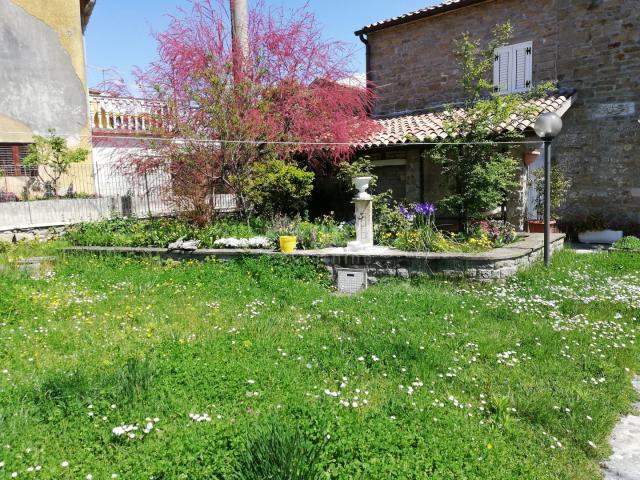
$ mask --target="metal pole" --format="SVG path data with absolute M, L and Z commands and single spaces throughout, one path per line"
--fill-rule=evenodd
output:
M 544 139 L 545 149 L 545 175 L 544 220 L 544 262 L 545 266 L 549 266 L 550 262 L 550 228 L 551 206 L 551 139 Z

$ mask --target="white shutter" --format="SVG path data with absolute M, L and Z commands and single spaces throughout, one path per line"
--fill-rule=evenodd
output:
M 494 73 L 494 91 L 501 93 L 523 92 L 529 90 L 532 86 L 532 67 L 533 47 L 532 42 L 525 42 L 519 44 L 507 46 L 496 50 L 495 54 Z
M 494 68 L 494 90 L 499 93 L 505 93 L 511 90 L 510 66 L 512 55 L 512 51 L 511 47 L 503 47 L 496 50 Z
M 512 46 L 512 51 L 513 63 L 511 68 L 512 72 L 513 84 L 512 82 L 514 92 L 521 92 L 529 90 L 532 86 L 532 63 L 533 51 L 532 42 L 526 42 Z

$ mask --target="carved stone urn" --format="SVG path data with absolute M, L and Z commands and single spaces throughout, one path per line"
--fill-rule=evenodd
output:
M 369 200 L 373 197 L 366 192 L 373 177 L 355 177 L 353 180 L 353 186 L 359 191 L 354 198 L 354 200 Z

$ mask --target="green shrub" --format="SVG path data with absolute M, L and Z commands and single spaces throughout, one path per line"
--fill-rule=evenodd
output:
M 252 168 L 252 173 L 246 184 L 246 193 L 249 199 L 253 204 L 258 214 L 272 215 L 278 213 L 293 214 L 302 212 L 313 189 L 314 173 L 310 172 L 305 169 L 286 163 L 281 160 L 273 159 L 266 162 L 255 164 Z
M 359 157 L 352 161 L 341 164 L 337 174 L 337 178 L 343 185 L 347 189 L 355 193 L 356 190 L 352 183 L 354 178 L 359 177 L 370 177 L 369 190 L 371 192 L 375 191 L 377 185 L 378 177 L 374 172 L 374 166 L 369 156 Z
M 453 51 L 459 71 L 460 85 L 466 99 L 461 109 L 458 105 L 446 105 L 441 118 L 447 141 L 424 151 L 423 156 L 441 166 L 442 177 L 446 182 L 447 194 L 439 203 L 440 207 L 459 218 L 467 231 L 470 222 L 484 219 L 487 212 L 506 203 L 509 192 L 519 189 L 518 172 L 520 161 L 512 145 L 496 144 L 491 142 L 520 142 L 525 135 L 517 129 L 503 129 L 498 132 L 496 127 L 511 122 L 513 118 L 521 117 L 534 120 L 538 113 L 529 100 L 556 88 L 551 82 L 538 85 L 525 94 L 508 94 L 493 93 L 493 84 L 487 80 L 495 62 L 495 50 L 512 42 L 513 28 L 510 22 L 495 25 L 492 36 L 487 42 L 473 38 L 467 33 L 461 35 L 454 43 Z
M 23 161 L 24 167 L 35 170 L 41 188 L 45 190 L 45 197 L 55 196 L 56 197 L 60 195 L 60 180 L 69 170 L 74 165 L 85 161 L 89 154 L 88 150 L 81 148 L 69 148 L 66 139 L 56 134 L 55 129 L 49 129 L 49 137 L 43 137 L 38 135 L 34 135 L 33 142 L 29 146 L 28 154 Z M 35 186 L 33 182 L 28 182 L 27 187 L 26 196 L 29 197 L 28 186 Z
M 398 205 L 391 197 L 390 191 L 374 196 L 373 206 L 374 228 L 374 239 L 377 244 L 387 246 L 393 246 L 400 235 L 409 225 L 409 221 L 402 213 Z
M 640 238 L 633 236 L 626 236 L 621 239 L 615 242 L 613 245 L 614 248 L 624 250 L 640 250 Z
M 266 423 L 258 426 L 253 434 L 249 437 L 245 449 L 238 459 L 232 478 L 236 480 L 263 480 L 267 479 L 290 480 L 319 480 L 325 477 L 319 463 L 319 459 L 322 452 L 322 443 L 312 441 L 306 438 L 299 429 L 291 427 L 279 420 L 274 419 Z
M 570 182 L 566 177 L 563 170 L 558 165 L 551 168 L 551 208 L 553 213 L 561 207 L 571 186 Z M 534 186 L 537 194 L 535 201 L 535 210 L 538 219 L 543 219 L 544 213 L 545 170 L 541 168 L 534 172 L 530 184 Z

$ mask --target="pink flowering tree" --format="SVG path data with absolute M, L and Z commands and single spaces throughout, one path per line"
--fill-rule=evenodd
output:
M 167 105 L 157 133 L 164 139 L 153 142 L 154 155 L 138 158 L 130 162 L 138 173 L 161 167 L 171 174 L 171 193 L 183 212 L 189 212 L 195 220 L 206 222 L 214 216 L 213 198 L 216 192 L 234 193 L 238 198 L 241 211 L 248 212 L 244 188 L 253 164 L 275 157 L 288 161 L 301 158 L 313 168 L 340 163 L 353 153 L 352 140 L 365 137 L 377 127 L 367 116 L 372 99 L 369 90 L 346 85 L 343 81 L 354 76 L 349 67 L 351 54 L 343 43 L 323 40 L 320 28 L 314 16 L 306 7 L 288 14 L 282 9 L 269 9 L 259 2 L 249 12 L 249 53 L 237 59 L 239 49 L 233 47 L 230 17 L 226 0 L 192 0 L 189 10 L 180 10 L 171 20 L 167 30 L 157 34 L 158 58 L 145 69 L 137 72 L 138 83 L 146 98 L 162 101 Z

